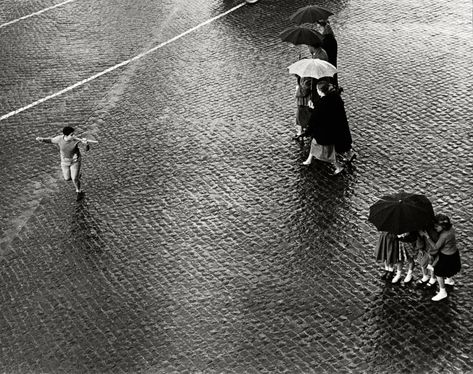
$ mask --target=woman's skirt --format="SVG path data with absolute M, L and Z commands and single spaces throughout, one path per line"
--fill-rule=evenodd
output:
M 336 159 L 336 154 L 334 145 L 323 145 L 317 144 L 316 140 L 313 137 L 311 144 L 310 154 L 315 158 L 319 160 L 331 163 L 335 163 Z
M 406 242 L 400 241 L 399 244 L 399 255 L 398 257 L 400 262 L 410 261 L 414 261 L 414 260 L 416 256 L 415 249 L 415 242 Z
M 381 262 L 386 262 L 387 265 L 394 265 L 399 262 L 399 242 L 396 235 L 385 232 L 381 232 L 375 251 L 375 255 L 376 261 Z
M 438 261 L 434 266 L 434 272 L 435 276 L 444 277 L 452 277 L 460 271 L 461 267 L 461 262 L 459 252 L 458 250 L 457 252 L 451 255 L 446 255 L 442 253 L 439 253 Z
M 296 115 L 296 125 L 301 127 L 303 132 L 307 129 L 309 122 L 312 110 L 309 106 L 305 106 L 299 105 L 297 106 Z

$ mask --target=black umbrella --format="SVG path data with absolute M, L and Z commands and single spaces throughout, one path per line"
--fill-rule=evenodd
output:
M 322 35 L 318 32 L 314 30 L 301 26 L 294 26 L 283 30 L 280 34 L 282 41 L 289 42 L 295 45 L 302 45 L 300 44 L 310 45 L 316 47 L 320 47 L 322 40 Z
M 411 193 L 402 192 L 384 196 L 369 208 L 369 221 L 374 224 L 379 231 L 386 231 L 394 234 L 398 234 L 426 229 L 433 223 L 434 213 L 432 205 L 428 198 L 423 195 Z
M 329 16 L 333 15 L 333 13 L 321 7 L 315 6 L 306 6 L 299 9 L 293 14 L 290 16 L 290 20 L 299 25 L 305 23 L 315 23 L 320 20 L 326 20 Z

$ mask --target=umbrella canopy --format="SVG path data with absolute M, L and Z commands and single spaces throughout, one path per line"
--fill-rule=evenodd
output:
M 310 45 L 315 47 L 319 47 L 322 42 L 322 35 L 318 32 L 309 28 L 301 26 L 294 26 L 283 30 L 280 34 L 282 41 L 289 42 L 295 45 L 305 44 Z
M 294 63 L 288 67 L 290 74 L 295 74 L 301 77 L 310 77 L 314 78 L 319 79 L 323 77 L 333 77 L 337 73 L 337 69 L 333 65 L 326 61 L 319 59 L 315 59 L 310 58 L 306 59 L 302 59 Z
M 306 6 L 297 10 L 295 13 L 290 16 L 290 20 L 299 25 L 305 23 L 315 23 L 319 20 L 326 20 L 329 16 L 333 15 L 333 13 L 321 7 L 315 6 Z
M 423 195 L 411 193 L 401 192 L 396 194 L 384 196 L 378 201 L 370 207 L 369 217 L 368 220 L 376 226 L 379 231 L 386 231 L 394 234 L 398 234 L 426 229 L 433 223 L 434 217 L 434 213 L 432 205 L 428 198 Z

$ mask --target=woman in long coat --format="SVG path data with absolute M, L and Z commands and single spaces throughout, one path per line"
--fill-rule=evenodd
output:
M 344 169 L 342 165 L 337 162 L 336 157 L 336 144 L 339 144 L 339 147 L 346 148 L 346 139 L 342 142 L 337 138 L 339 135 L 339 128 L 343 126 L 338 123 L 343 113 L 340 113 L 340 98 L 338 93 L 330 92 L 330 84 L 324 80 L 317 83 L 316 88 L 320 98 L 311 115 L 308 128 L 305 134 L 312 137 L 311 149 L 307 160 L 303 162 L 303 165 L 310 165 L 314 157 L 317 159 L 333 164 L 335 168 L 334 175 L 338 174 Z
M 317 22 L 321 27 L 322 29 L 321 35 L 322 33 L 322 47 L 325 51 L 328 57 L 327 61 L 336 67 L 337 65 L 337 60 L 338 44 L 336 40 L 335 36 L 331 27 L 328 20 L 321 20 Z
M 326 51 L 327 57 L 327 61 L 336 67 L 337 67 L 337 62 L 338 44 L 332 29 L 330 25 L 328 20 L 321 20 L 317 22 L 320 26 L 322 30 L 321 29 L 322 39 L 322 48 Z M 336 73 L 331 80 L 337 87 L 338 85 L 338 77 Z
M 344 160 L 350 162 L 356 157 L 356 153 L 352 150 L 352 138 L 349 126 L 344 103 L 340 94 L 341 90 L 335 88 L 331 90 L 330 94 L 332 105 L 334 131 L 336 133 L 334 146 L 337 154 L 341 155 Z

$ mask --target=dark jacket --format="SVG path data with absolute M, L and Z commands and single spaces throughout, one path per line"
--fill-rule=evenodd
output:
M 318 144 L 325 145 L 333 145 L 335 142 L 335 135 L 334 128 L 332 125 L 333 101 L 330 95 L 327 95 L 320 98 L 316 104 L 309 121 L 309 125 L 307 130 L 307 134 L 314 138 Z
M 337 153 L 344 153 L 351 149 L 352 139 L 347 119 L 343 100 L 338 92 L 334 91 L 327 94 L 320 99 L 312 113 L 309 123 L 307 134 L 311 136 L 316 140 L 318 144 L 325 145 L 335 145 L 335 149 Z
M 323 35 L 322 44 L 322 48 L 326 51 L 328 58 L 328 62 L 335 66 L 336 68 L 337 64 L 337 55 L 338 45 L 336 40 L 334 34 L 330 33 L 331 34 L 325 34 Z
M 337 153 L 343 153 L 349 151 L 352 147 L 352 140 L 351 133 L 348 122 L 345 109 L 344 103 L 339 93 L 333 93 L 334 101 L 334 118 L 333 125 L 334 125 L 336 134 L 335 149 Z

